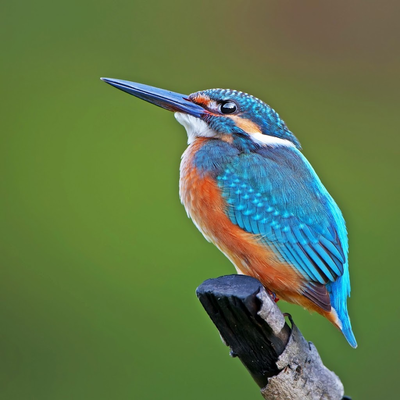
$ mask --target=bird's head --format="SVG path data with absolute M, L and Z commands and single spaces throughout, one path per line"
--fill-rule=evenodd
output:
M 174 112 L 176 118 L 187 130 L 189 143 L 193 142 L 197 137 L 205 137 L 221 139 L 239 147 L 250 149 L 255 147 L 285 145 L 300 148 L 300 143 L 287 127 L 278 114 L 268 105 L 255 97 L 243 92 L 227 89 L 212 89 L 196 92 L 190 95 L 184 95 L 142 84 L 121 80 L 106 78 L 101 79 L 117 88 L 160 107 Z

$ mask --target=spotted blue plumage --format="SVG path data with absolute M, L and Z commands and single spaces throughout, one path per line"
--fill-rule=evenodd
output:
M 304 295 L 328 312 L 333 305 L 343 326 L 343 333 L 352 346 L 356 346 L 346 306 L 347 298 L 350 294 L 350 284 L 347 259 L 348 245 L 345 222 L 339 209 L 304 156 L 294 147 L 260 147 L 252 152 L 241 152 L 235 147 L 221 141 L 211 140 L 196 154 L 195 163 L 200 172 L 214 175 L 228 206 L 226 212 L 232 222 L 244 230 L 259 236 L 262 241 L 272 249 L 279 260 L 290 264 L 299 271 L 308 282 L 308 286 L 304 288 Z M 325 284 L 330 296 L 330 301 L 318 296 L 318 288 Z

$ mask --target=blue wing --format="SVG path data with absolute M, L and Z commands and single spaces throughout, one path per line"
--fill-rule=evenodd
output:
M 322 184 L 307 160 L 297 150 L 280 147 L 241 155 L 227 165 L 222 173 L 216 178 L 229 207 L 227 212 L 231 221 L 246 231 L 260 236 L 265 243 L 274 250 L 277 258 L 290 264 L 300 272 L 309 283 L 309 288 L 305 290 L 305 295 L 324 309 L 330 310 L 329 297 L 325 290 L 325 285 L 334 282 L 343 275 L 347 266 L 347 235 L 343 218 L 337 206 Z

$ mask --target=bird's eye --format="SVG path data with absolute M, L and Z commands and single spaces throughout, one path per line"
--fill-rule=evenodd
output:
M 225 114 L 229 114 L 233 113 L 237 111 L 237 105 L 233 102 L 229 101 L 224 103 L 223 102 L 220 106 L 220 109 L 221 113 Z

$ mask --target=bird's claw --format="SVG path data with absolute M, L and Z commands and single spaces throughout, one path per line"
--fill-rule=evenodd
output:
M 274 292 L 273 292 L 268 289 L 266 289 L 268 294 L 269 294 L 270 298 L 276 303 L 280 300 L 279 299 Z

